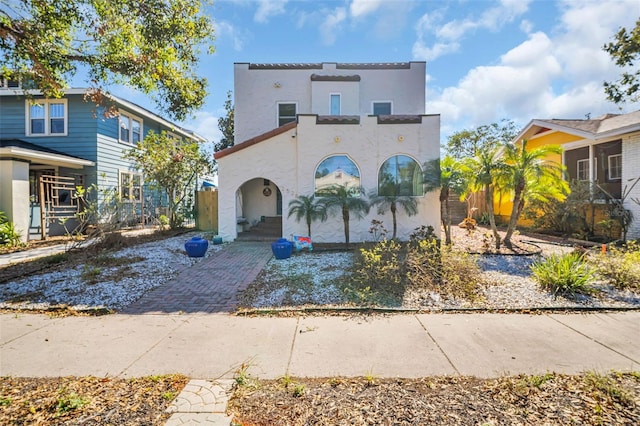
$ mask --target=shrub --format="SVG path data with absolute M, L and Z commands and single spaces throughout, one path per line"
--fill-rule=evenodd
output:
M 598 274 L 603 278 L 607 280 L 614 286 L 619 289 L 640 289 L 640 244 L 635 241 L 630 241 L 624 246 L 619 248 L 612 245 L 607 255 L 597 256 L 593 261 L 595 267 Z
M 590 265 L 585 260 L 584 255 L 577 253 L 570 253 L 562 255 L 552 255 L 545 259 L 535 262 L 531 267 L 534 278 L 544 290 L 552 292 L 554 296 L 561 295 L 574 296 L 577 294 L 588 294 L 593 292 L 591 285 L 595 277 L 594 272 Z
M 371 249 L 361 248 L 355 262 L 355 266 L 353 278 L 358 284 L 376 287 L 381 286 L 398 286 L 403 283 L 404 269 L 402 263 L 402 247 L 397 241 L 384 239 L 376 244 Z
M 467 253 L 452 250 L 449 246 L 440 247 L 437 240 L 424 240 L 411 247 L 407 255 L 407 273 L 409 284 L 415 286 L 424 287 L 437 292 L 446 297 L 460 298 L 472 301 L 480 299 L 480 289 L 484 282 L 475 257 Z
M 0 245 L 11 247 L 17 246 L 21 244 L 20 233 L 16 229 L 14 223 L 8 220 L 4 212 L 0 212 Z

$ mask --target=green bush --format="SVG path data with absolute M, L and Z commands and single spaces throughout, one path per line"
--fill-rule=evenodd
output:
M 555 296 L 559 295 L 574 296 L 577 294 L 589 294 L 593 292 L 591 285 L 595 277 L 594 272 L 590 265 L 585 261 L 584 255 L 577 253 L 571 253 L 562 255 L 554 255 L 536 262 L 531 267 L 534 278 L 544 290 L 552 292 Z
M 0 211 L 0 246 L 4 246 L 13 247 L 17 246 L 21 244 L 20 233 L 17 231 L 13 222 L 9 221 L 5 213 Z
M 608 254 L 595 257 L 593 263 L 598 274 L 618 289 L 633 289 L 640 290 L 640 244 L 635 241 L 628 241 L 625 246 L 619 248 L 614 246 L 610 248 Z
M 402 244 L 394 240 L 383 240 L 367 248 L 361 248 L 355 261 L 351 281 L 344 290 L 356 303 L 367 304 L 400 305 L 407 285 L 426 288 L 445 297 L 460 298 L 473 301 L 478 299 L 483 281 L 480 269 L 474 256 L 453 250 L 449 247 L 442 247 L 439 240 L 435 238 L 432 227 L 423 226 L 415 230 L 408 243 Z
M 361 248 L 356 257 L 350 281 L 345 289 L 345 293 L 356 303 L 368 305 L 400 305 L 404 290 L 404 267 L 403 262 L 404 250 L 401 244 L 393 240 L 385 239 L 368 248 Z

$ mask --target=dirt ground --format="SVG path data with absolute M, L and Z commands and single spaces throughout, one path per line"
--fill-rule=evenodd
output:
M 164 411 L 189 381 L 187 377 L 179 375 L 169 375 L 130 379 L 83 377 L 45 378 L 22 378 L 0 377 L 0 423 L 4 425 L 143 425 L 155 426 L 164 423 L 170 415 Z
M 549 374 L 538 376 L 519 376 L 485 380 L 469 377 L 449 377 L 410 379 L 379 379 L 372 377 L 357 378 L 299 379 L 285 378 L 246 385 L 236 390 L 227 411 L 234 416 L 234 424 L 246 426 L 307 425 L 559 425 L 640 425 L 640 375 L 616 373 L 605 376 L 588 373 L 580 376 Z

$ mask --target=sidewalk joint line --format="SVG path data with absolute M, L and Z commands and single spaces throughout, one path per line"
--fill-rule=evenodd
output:
M 17 340 L 39 331 L 49 327 L 53 324 L 49 323 L 36 328 L 30 330 L 26 333 L 19 336 L 13 338 L 1 344 L 0 343 L 0 347 L 4 347 L 4 346 Z M 64 319 L 62 318 L 50 318 L 50 320 L 54 321 L 58 321 Z
M 452 361 L 439 344 L 427 329 L 425 325 L 420 320 L 417 315 L 413 315 L 420 325 L 442 354 L 454 370 L 458 376 L 463 376 L 460 372 L 456 367 Z
M 637 364 L 640 364 L 640 361 L 634 359 L 625 354 L 620 352 L 616 349 L 612 348 L 596 339 L 591 337 L 568 325 L 555 318 L 552 317 L 547 314 L 544 314 L 549 318 L 560 324 L 565 327 L 600 345 L 605 348 L 625 358 Z
M 116 377 L 120 377 L 136 363 L 143 357 L 156 347 L 163 341 L 172 333 L 185 324 L 188 320 L 188 317 L 183 320 L 179 321 L 178 325 L 177 325 L 167 332 L 163 337 L 159 338 L 157 342 L 155 343 L 134 360 L 116 375 Z
M 298 331 L 300 320 L 299 316 L 296 320 L 296 325 L 294 331 L 293 338 L 291 344 L 288 361 L 286 366 L 285 375 L 287 376 L 289 375 L 290 367 L 292 359 L 294 348 L 298 332 Z

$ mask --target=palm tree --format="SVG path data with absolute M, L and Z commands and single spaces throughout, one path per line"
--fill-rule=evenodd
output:
M 415 216 L 418 212 L 418 204 L 415 197 L 395 194 L 385 194 L 379 195 L 377 190 L 372 190 L 369 196 L 371 206 L 377 206 L 377 214 L 383 214 L 387 210 L 391 211 L 393 223 L 393 232 L 392 239 L 396 239 L 397 229 L 397 211 L 399 206 L 408 216 Z
M 349 224 L 351 212 L 359 219 L 362 219 L 369 211 L 370 207 L 366 200 L 356 194 L 362 193 L 361 188 L 350 188 L 346 185 L 333 185 L 319 191 L 317 195 L 323 199 L 321 201 L 327 209 L 327 211 L 332 213 L 338 210 L 342 213 L 342 217 L 344 226 L 345 242 L 346 248 L 349 249 Z
M 289 208 L 288 217 L 295 215 L 295 219 L 298 223 L 304 217 L 308 230 L 308 236 L 311 237 L 311 223 L 316 220 L 323 222 L 327 219 L 327 212 L 326 207 L 323 203 L 316 199 L 314 195 L 308 196 L 303 195 L 290 201 L 288 207 Z
M 547 159 L 551 154 L 562 154 L 562 147 L 555 145 L 544 145 L 527 151 L 527 140 L 523 140 L 521 145 L 510 144 L 506 146 L 505 154 L 507 190 L 513 191 L 514 196 L 512 209 L 506 233 L 504 239 L 504 243 L 507 247 L 511 247 L 511 237 L 516 228 L 517 222 L 528 199 L 535 198 L 544 201 L 553 198 L 561 200 L 565 197 L 568 190 L 567 182 L 562 178 L 563 166 L 554 161 Z
M 445 233 L 445 244 L 449 245 L 452 243 L 451 238 L 451 216 L 449 202 L 449 196 L 452 191 L 462 193 L 464 186 L 464 168 L 463 163 L 448 155 L 440 160 L 436 159 L 428 162 L 424 165 L 423 180 L 426 193 L 440 188 L 440 192 L 439 196 L 441 215 L 441 220 Z
M 495 241 L 496 250 L 499 250 L 501 245 L 501 239 L 496 227 L 493 199 L 494 201 L 494 190 L 500 187 L 500 183 L 504 174 L 505 164 L 502 156 L 503 150 L 500 144 L 497 143 L 493 144 L 488 144 L 476 150 L 476 155 L 472 158 L 466 159 L 465 164 L 467 179 L 472 190 L 484 190 L 487 212 L 491 228 Z

